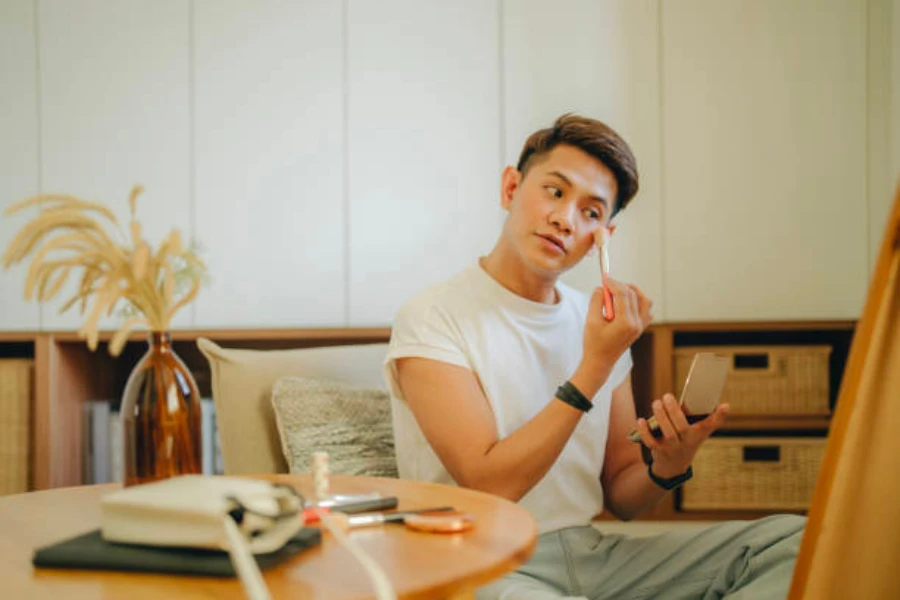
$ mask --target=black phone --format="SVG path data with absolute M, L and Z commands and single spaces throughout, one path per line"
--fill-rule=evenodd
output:
M 352 513 L 367 512 L 383 510 L 388 510 L 396 508 L 398 504 L 398 498 L 392 496 L 344 502 L 337 502 L 329 507 L 331 511 L 335 512 Z

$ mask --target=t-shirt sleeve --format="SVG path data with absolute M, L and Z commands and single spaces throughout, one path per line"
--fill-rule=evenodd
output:
M 425 358 L 471 369 L 472 365 L 454 328 L 451 320 L 439 307 L 433 306 L 422 307 L 411 305 L 403 308 L 398 314 L 392 326 L 391 338 L 384 364 L 384 375 L 391 391 L 397 399 L 403 399 L 396 377 L 396 360 L 402 358 Z

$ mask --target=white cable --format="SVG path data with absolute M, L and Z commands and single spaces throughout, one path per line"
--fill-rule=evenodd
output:
M 386 574 L 376 561 L 369 556 L 359 545 L 354 542 L 345 534 L 341 525 L 335 522 L 334 515 L 329 515 L 321 511 L 316 511 L 321 522 L 341 545 L 345 547 L 359 562 L 365 570 L 373 586 L 377 600 L 396 600 L 397 596 Z
M 226 514 L 224 518 L 225 531 L 228 539 L 228 550 L 230 558 L 238 577 L 242 584 L 246 595 L 251 600 L 272 600 L 271 596 L 259 569 L 256 561 L 246 544 L 245 540 L 231 516 Z
M 252 600 L 272 600 L 271 596 L 256 562 L 235 522 L 229 514 L 223 518 L 228 543 L 228 551 L 232 564 L 248 598 Z M 337 515 L 330 515 L 323 511 L 316 511 L 321 522 L 339 543 L 353 555 L 365 570 L 373 586 L 377 600 L 396 600 L 397 596 L 385 572 L 363 549 L 346 535 L 341 524 L 337 523 Z

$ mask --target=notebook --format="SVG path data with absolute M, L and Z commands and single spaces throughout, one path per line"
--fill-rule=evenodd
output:
M 36 567 L 128 571 L 222 577 L 234 577 L 235 573 L 227 551 L 184 548 L 170 548 L 113 543 L 105 541 L 101 536 L 100 529 L 96 530 L 40 548 L 35 551 L 32 562 Z M 316 528 L 307 527 L 302 529 L 280 549 L 271 553 L 254 555 L 259 567 L 263 570 L 273 567 L 306 550 L 320 544 L 321 532 Z

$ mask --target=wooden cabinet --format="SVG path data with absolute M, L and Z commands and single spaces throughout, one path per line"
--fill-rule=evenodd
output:
M 344 323 L 346 293 L 344 273 L 345 241 L 344 89 L 341 3 L 324 0 L 285 1 L 254 4 L 237 1 L 199 0 L 193 4 L 193 42 L 194 212 L 196 236 L 204 247 L 212 278 L 195 303 L 195 325 L 205 327 L 326 326 Z
M 499 196 L 501 161 L 499 133 L 500 66 L 497 3 L 474 0 L 423 3 L 412 0 L 393 0 L 375 3 L 360 0 L 347 3 L 347 142 L 348 208 L 346 237 L 349 255 L 346 275 L 349 287 L 348 325 L 389 325 L 403 302 L 429 284 L 446 279 L 489 252 L 502 225 Z
M 616 220 L 619 227 L 610 246 L 611 271 L 615 278 L 637 284 L 655 301 L 654 314 L 659 321 L 665 318 L 662 273 L 662 213 L 660 201 L 660 183 L 658 3 L 649 1 L 619 0 L 596 2 L 592 0 L 569 0 L 551 3 L 536 0 L 503 3 L 503 109 L 504 155 L 507 164 L 515 165 L 527 136 L 537 129 L 550 126 L 555 118 L 566 112 L 574 112 L 602 120 L 624 137 L 636 155 L 640 177 L 640 192 L 633 202 Z M 587 259 L 565 275 L 566 282 L 585 292 L 593 291 L 600 283 L 598 261 Z M 558 26 L 561 15 L 566 26 Z
M 778 322 L 719 322 L 661 323 L 651 326 L 633 347 L 634 367 L 632 380 L 637 414 L 645 417 L 651 414 L 650 402 L 666 393 L 678 394 L 675 370 L 675 350 L 680 347 L 755 346 L 793 345 L 798 346 L 825 345 L 830 347 L 828 371 L 829 405 L 833 408 L 836 404 L 855 327 L 853 321 L 782 321 Z M 831 419 L 830 415 L 788 416 L 733 416 L 729 417 L 715 437 L 728 438 L 759 437 L 794 440 L 820 440 L 827 435 Z M 679 492 L 668 496 L 656 506 L 640 516 L 640 520 L 707 520 L 752 519 L 783 510 L 681 510 Z M 613 519 L 612 515 L 604 512 L 603 519 Z M 644 449 L 645 460 L 649 460 L 649 454 Z
M 134 184 L 143 184 L 146 190 L 138 204 L 138 214 L 146 236 L 155 246 L 172 227 L 180 227 L 185 234 L 192 233 L 190 195 L 191 156 L 190 133 L 189 5 L 179 0 L 167 0 L 143 4 L 99 1 L 71 3 L 66 0 L 50 0 L 37 3 L 39 27 L 40 190 L 67 193 L 106 203 L 114 210 L 126 236 L 128 232 L 128 197 Z M 76 309 L 59 316 L 58 308 L 70 294 L 64 293 L 42 309 L 44 329 L 78 329 L 83 321 Z M 70 280 L 67 291 L 78 290 L 74 280 Z M 187 311 L 176 326 L 190 321 Z M 107 320 L 103 325 L 112 327 L 117 321 Z
M 868 239 L 866 205 L 866 3 L 848 0 L 739 2 L 735 0 L 691 0 L 661 4 L 663 271 L 667 320 L 679 321 L 710 320 L 854 319 L 860 312 L 868 279 Z
M 30 0 L 12 0 L 0 3 L 0 78 L 4 90 L 0 97 L 0 193 L 0 215 L 11 204 L 37 192 L 39 169 L 37 99 L 37 82 L 34 3 Z M 23 296 L 27 265 L 19 265 L 10 270 L 0 269 L 0 329 L 40 329 L 40 306 L 36 303 L 26 303 Z M 0 216 L 0 254 L 24 224 L 27 219 Z

